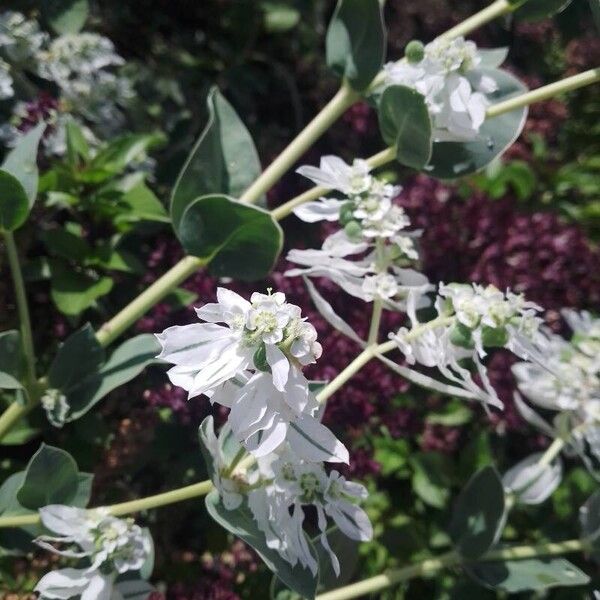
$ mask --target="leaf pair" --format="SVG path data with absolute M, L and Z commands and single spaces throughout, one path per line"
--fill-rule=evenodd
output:
M 81 417 L 110 392 L 133 379 L 148 365 L 154 362 L 160 348 L 152 334 L 142 334 L 128 340 L 118 347 L 106 361 L 103 349 L 98 342 L 91 326 L 87 324 L 69 337 L 59 349 L 51 365 L 48 375 L 49 387 L 60 391 L 66 398 L 68 411 L 65 422 L 69 422 Z
M 171 199 L 171 215 L 174 228 L 186 252 L 207 262 L 209 272 L 216 276 L 226 276 L 248 281 L 262 278 L 271 270 L 281 250 L 283 235 L 281 229 L 265 209 L 240 202 L 235 199 L 260 175 L 261 167 L 251 136 L 231 106 L 214 87 L 207 98 L 209 121 L 189 156 L 176 182 Z

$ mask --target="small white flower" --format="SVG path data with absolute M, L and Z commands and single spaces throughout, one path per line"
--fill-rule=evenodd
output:
M 63 569 L 52 572 L 43 577 L 35 588 L 44 599 L 69 598 L 80 593 L 82 600 L 111 599 L 114 592 L 114 583 L 118 576 L 129 571 L 139 571 L 151 553 L 151 541 L 148 534 L 129 519 L 124 520 L 111 516 L 106 509 L 87 510 L 61 505 L 49 505 L 38 510 L 44 527 L 59 535 L 55 536 L 43 535 L 35 540 L 36 544 L 59 555 L 73 558 L 88 559 L 91 565 L 84 569 Z M 62 549 L 56 549 L 55 543 L 60 544 Z
M 340 157 L 330 155 L 321 157 L 319 168 L 312 166 L 302 166 L 296 172 L 308 178 L 316 184 L 326 188 L 336 190 L 348 195 L 355 195 L 360 194 L 369 189 L 372 179 L 370 172 L 371 168 L 366 161 L 359 159 L 355 159 L 352 165 L 348 165 Z
M 21 13 L 12 11 L 6 11 L 0 14 L 0 48 L 5 52 L 8 59 L 13 62 L 18 63 L 23 63 L 34 56 L 42 47 L 46 42 L 48 37 L 46 33 L 41 32 L 38 24 L 36 21 L 28 19 Z
M 0 58 L 0 100 L 4 100 L 10 98 L 14 95 L 13 83 L 13 79 L 10 73 L 10 65 Z
M 298 318 L 300 314 L 300 308 L 293 305 L 286 304 L 285 299 L 285 295 L 279 292 L 271 295 L 267 295 L 256 292 L 251 297 L 251 307 L 247 314 L 246 323 L 247 329 L 255 333 L 258 338 L 266 344 L 277 344 L 283 340 L 284 330 L 292 318 Z
M 70 407 L 66 397 L 59 389 L 47 389 L 41 397 L 41 402 L 42 406 L 46 412 L 47 418 L 52 425 L 59 428 L 65 424 Z
M 410 220 L 403 209 L 395 205 L 390 207 L 388 211 L 384 213 L 382 217 L 378 219 L 370 218 L 365 218 L 362 223 L 362 234 L 368 238 L 391 238 L 410 225 Z
M 364 278 L 362 289 L 366 300 L 371 301 L 375 299 L 387 300 L 392 298 L 397 295 L 399 288 L 396 278 L 392 275 L 387 273 L 382 273 L 377 275 Z

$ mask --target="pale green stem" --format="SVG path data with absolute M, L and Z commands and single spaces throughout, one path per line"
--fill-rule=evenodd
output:
M 240 201 L 244 202 L 253 203 L 276 184 L 289 169 L 311 146 L 317 139 L 321 137 L 344 112 L 360 99 L 360 95 L 352 89 L 345 83 L 337 93 L 317 115 L 264 171 L 261 175 L 240 197 Z
M 159 494 L 131 501 L 115 504 L 107 507 L 112 515 L 117 516 L 121 516 L 168 505 L 206 495 L 213 489 L 213 483 L 209 480 L 201 482 Z M 15 527 L 19 527 L 39 524 L 40 518 L 38 514 L 32 514 L 30 515 L 24 515 L 0 517 L 0 528 Z
M 450 552 L 439 557 L 424 560 L 416 564 L 401 568 L 390 570 L 383 574 L 318 595 L 315 600 L 348 600 L 381 591 L 390 587 L 417 577 L 422 577 L 434 574 L 445 568 L 459 566 L 465 562 L 456 552 Z M 511 560 L 521 560 L 530 558 L 563 555 L 569 553 L 585 551 L 588 547 L 588 543 L 581 540 L 569 540 L 561 542 L 532 545 L 524 545 L 492 551 L 470 564 Z
M 438 37 L 437 39 L 450 39 L 462 36 L 465 36 L 491 21 L 499 17 L 509 13 L 513 10 L 513 5 L 507 0 L 496 0 L 492 4 L 453 27 Z
M 153 283 L 122 310 L 98 330 L 96 337 L 99 343 L 104 347 L 109 345 L 153 306 L 170 293 L 195 272 L 207 263 L 202 260 L 188 255 Z
M 531 104 L 549 99 L 566 92 L 573 91 L 582 87 L 596 83 L 600 81 L 600 67 L 598 67 L 569 77 L 498 103 L 488 108 L 486 114 L 487 118 L 491 118 Z
M 394 341 L 390 341 L 379 345 L 372 345 L 367 347 L 343 370 L 318 393 L 316 397 L 319 403 L 323 403 L 332 395 L 337 391 L 366 364 L 377 354 L 384 354 L 392 350 L 397 347 Z
M 20 322 L 21 340 L 26 363 L 28 385 L 31 387 L 36 381 L 35 364 L 35 356 L 31 322 L 24 282 L 21 271 L 18 253 L 12 232 L 5 232 L 4 237 L 7 255 L 12 277 L 15 296 Z
M 383 304 L 382 299 L 376 298 L 373 302 L 372 314 L 368 336 L 367 341 L 368 345 L 377 344 L 380 326 L 382 316 Z
M 492 118 L 531 104 L 551 98 L 558 94 L 574 90 L 600 81 L 600 67 L 564 79 L 498 103 L 488 108 L 486 114 L 486 118 Z M 322 187 L 316 187 L 310 189 L 273 210 L 272 214 L 276 220 L 280 221 L 291 214 L 295 208 L 305 203 L 316 199 L 326 194 L 332 190 Z M 373 169 L 395 161 L 396 157 L 396 148 L 390 147 L 365 160 Z

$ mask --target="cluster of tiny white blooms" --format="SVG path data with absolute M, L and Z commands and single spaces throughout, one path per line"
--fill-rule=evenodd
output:
M 457 284 L 440 284 L 438 296 L 435 303 L 437 317 L 430 322 L 422 323 L 417 319 L 415 301 L 409 298 L 407 313 L 411 322 L 411 328 L 402 327 L 397 333 L 390 336 L 396 342 L 410 364 L 418 364 L 437 368 L 445 378 L 464 389 L 473 398 L 502 408 L 502 404 L 490 383 L 481 360 L 486 354 L 486 348 L 504 347 L 524 359 L 538 358 L 537 344 L 540 340 L 539 327 L 542 320 L 537 316 L 538 306 L 511 292 L 503 293 L 493 286 Z M 467 358 L 475 364 L 482 386 L 476 383 L 468 369 L 461 366 L 460 361 Z
M 322 350 L 314 327 L 303 318 L 299 307 L 287 302 L 284 293 L 252 294 L 250 302 L 230 290 L 217 288 L 217 303 L 208 304 L 197 310 L 198 317 L 207 323 L 171 327 L 156 335 L 162 347 L 160 358 L 175 365 L 168 372 L 171 382 L 187 390 L 190 398 L 204 394 L 213 402 L 230 408 L 228 422 L 237 440 L 257 457 L 265 456 L 287 442 L 298 455 L 310 460 L 348 462 L 348 452 L 330 430 L 321 424 L 317 416 L 318 404 L 302 371 L 303 366 L 313 363 L 320 357 Z
M 584 452 L 586 444 L 596 460 L 600 461 L 600 371 L 600 319 L 595 319 L 587 312 L 578 313 L 571 310 L 564 310 L 563 315 L 573 331 L 572 338 L 568 341 L 556 334 L 546 331 L 543 347 L 543 360 L 540 364 L 520 362 L 514 365 L 513 370 L 519 391 L 532 403 L 543 409 L 554 411 L 557 419 L 556 428 L 547 423 L 529 407 L 518 401 L 517 405 L 526 419 L 546 433 L 553 436 L 557 434 L 555 430 L 566 425 L 571 429 L 580 428 L 575 432 L 578 449 Z
M 304 166 L 297 171 L 317 184 L 344 194 L 344 199 L 325 198 L 299 206 L 293 212 L 305 222 L 338 221 L 343 228 L 327 238 L 320 250 L 290 250 L 287 259 L 303 267 L 287 271 L 288 276 L 326 277 L 332 280 L 349 294 L 369 302 L 377 299 L 386 301 L 388 308 L 400 309 L 409 289 L 416 287 L 426 288 L 428 283 L 425 277 L 406 267 L 419 258 L 413 240 L 420 235 L 420 231 L 409 231 L 410 220 L 403 209 L 392 202 L 402 189 L 380 180 L 370 174 L 370 169 L 365 161 L 357 160 L 350 166 L 340 158 L 335 156 L 323 156 L 320 162 L 320 167 Z
M 27 19 L 23 14 L 13 11 L 7 11 L 0 14 L 0 52 L 11 62 L 22 65 L 34 57 L 41 50 L 48 40 L 48 34 L 40 30 L 37 20 Z
M 425 46 L 422 52 L 414 58 L 399 62 L 385 64 L 384 69 L 386 86 L 397 84 L 413 88 L 425 97 L 432 119 L 434 130 L 434 138 L 438 141 L 454 141 L 471 140 L 476 138 L 485 119 L 486 110 L 490 103 L 487 95 L 497 90 L 497 84 L 493 79 L 480 71 L 481 57 L 474 42 L 459 37 L 454 39 L 438 39 Z
M 0 100 L 4 100 L 10 98 L 14 95 L 13 83 L 13 79 L 10 73 L 10 65 L 0 58 Z
M 40 400 L 42 406 L 46 413 L 48 419 L 51 424 L 56 427 L 62 427 L 65 423 L 70 407 L 66 397 L 59 389 L 49 389 L 45 391 Z
M 335 572 L 339 575 L 339 561 L 331 549 L 327 539 L 328 516 L 343 533 L 352 539 L 366 541 L 372 538 L 372 527 L 366 512 L 356 504 L 367 497 L 367 490 L 360 484 L 348 481 L 336 471 L 326 472 L 322 462 L 305 460 L 293 452 L 289 445 L 281 446 L 278 451 L 258 459 L 256 464 L 238 474 L 230 464 L 223 449 L 227 444 L 228 428 L 223 428 L 217 437 L 214 432 L 212 418 L 208 417 L 199 429 L 205 446 L 210 453 L 213 464 L 213 481 L 227 510 L 234 510 L 243 505 L 249 507 L 257 526 L 264 535 L 268 547 L 276 551 L 293 566 L 299 564 L 317 574 L 318 563 L 303 527 L 305 517 L 303 507 L 312 506 L 316 511 L 321 543 L 329 555 Z
M 35 540 L 37 545 L 65 557 L 88 560 L 91 564 L 85 568 L 65 568 L 48 573 L 40 580 L 35 589 L 40 594 L 40 598 L 68 598 L 81 594 L 81 599 L 109 598 L 118 597 L 117 576 L 132 571 L 139 571 L 151 553 L 151 541 L 148 534 L 130 519 L 119 519 L 110 515 L 106 509 L 87 510 L 63 505 L 50 505 L 38 510 L 43 526 L 57 535 L 42 535 Z
M 38 23 L 34 20 L 27 19 L 20 13 L 9 11 L 0 14 L 0 99 L 14 97 L 12 68 L 34 73 L 40 77 L 54 83 L 60 91 L 59 111 L 53 110 L 47 121 L 50 126 L 48 135 L 44 136 L 44 151 L 49 155 L 63 155 L 66 150 L 65 122 L 73 116 L 92 124 L 103 137 L 117 134 L 125 123 L 122 108 L 128 104 L 135 94 L 130 79 L 120 74 L 118 70 L 126 62 L 117 52 L 110 40 L 98 34 L 85 32 L 58 36 L 53 39 L 46 33 L 40 31 Z M 21 122 L 22 103 L 16 103 L 11 120 L 0 128 L 0 138 L 9 146 L 15 145 L 23 133 L 13 124 Z M 89 142 L 97 141 L 91 131 L 81 123 Z

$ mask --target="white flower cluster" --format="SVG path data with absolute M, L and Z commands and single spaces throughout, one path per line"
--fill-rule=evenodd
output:
M 344 199 L 325 198 L 299 206 L 293 211 L 299 218 L 307 222 L 328 221 L 339 221 L 343 228 L 328 237 L 320 250 L 313 249 L 303 250 L 294 249 L 289 252 L 287 259 L 303 267 L 287 271 L 287 276 L 327 277 L 353 296 L 368 302 L 378 299 L 385 301 L 387 308 L 402 310 L 409 290 L 417 288 L 423 292 L 429 289 L 428 281 L 423 275 L 406 267 L 419 257 L 413 240 L 420 235 L 420 231 L 407 231 L 411 223 L 403 209 L 392 202 L 402 188 L 385 183 L 371 175 L 369 165 L 363 160 L 355 160 L 352 165 L 346 164 L 341 158 L 334 156 L 323 156 L 320 162 L 320 167 L 304 166 L 297 171 L 317 184 L 344 194 Z
M 494 80 L 480 70 L 482 59 L 475 43 L 461 37 L 453 39 L 438 39 L 425 46 L 417 60 L 411 60 L 389 63 L 384 66 L 385 86 L 394 85 L 403 85 L 413 88 L 425 97 L 432 119 L 434 131 L 434 140 L 439 141 L 466 141 L 475 139 L 485 119 L 486 110 L 490 103 L 486 95 L 497 90 L 498 86 Z
M 347 462 L 348 452 L 331 431 L 321 424 L 317 416 L 318 404 L 302 371 L 303 366 L 314 362 L 322 353 L 315 328 L 303 318 L 299 307 L 286 302 L 284 293 L 252 294 L 250 302 L 230 290 L 218 288 L 217 303 L 208 304 L 197 310 L 198 317 L 207 323 L 170 327 L 157 336 L 162 348 L 159 358 L 176 365 L 167 372 L 172 383 L 187 390 L 191 398 L 205 393 L 211 401 L 230 408 L 228 422 L 237 440 L 256 457 L 266 456 L 287 443 L 300 457 L 314 461 Z
M 121 584 L 116 581 L 118 576 L 131 571 L 139 571 L 150 555 L 152 546 L 150 535 L 130 520 L 119 519 L 109 515 L 106 509 L 87 510 L 63 505 L 50 505 L 38 510 L 43 526 L 58 535 L 42 535 L 35 540 L 37 545 L 64 557 L 89 560 L 90 564 L 87 568 L 65 568 L 50 572 L 40 580 L 35 589 L 40 595 L 40 600 L 65 599 L 80 595 L 81 600 L 116 600 L 123 597 L 119 591 Z M 141 586 L 149 592 L 151 588 L 140 581 Z M 58 548 L 53 544 L 60 544 Z
M 279 555 L 293 566 L 300 564 L 316 575 L 318 568 L 317 558 L 312 550 L 303 527 L 305 517 L 303 506 L 312 506 L 316 511 L 321 544 L 328 553 L 335 573 L 339 575 L 339 562 L 327 539 L 327 517 L 331 518 L 340 531 L 352 539 L 360 541 L 370 540 L 373 532 L 368 516 L 356 503 L 367 498 L 367 490 L 360 484 L 347 481 L 339 472 L 333 470 L 327 473 L 321 463 L 302 459 L 287 444 L 277 452 L 258 459 L 257 463 L 241 473 L 237 472 L 228 461 L 224 449 L 229 433 L 227 425 L 215 436 L 212 419 L 208 417 L 200 428 L 202 440 L 213 460 L 213 479 L 226 509 L 234 510 L 246 502 L 259 530 L 264 534 L 267 547 L 277 551 Z
M 586 311 L 579 313 L 565 309 L 562 314 L 574 333 L 569 341 L 552 332 L 545 332 L 543 347 L 543 360 L 538 363 L 517 363 L 512 367 L 519 391 L 533 404 L 543 409 L 556 412 L 554 425 L 547 422 L 517 397 L 517 406 L 524 418 L 547 435 L 554 437 L 567 430 L 574 433 L 572 444 L 590 466 L 589 453 L 596 462 L 600 460 L 600 319 L 595 319 Z
M 498 407 L 503 406 L 490 383 L 481 360 L 486 354 L 486 348 L 503 347 L 525 359 L 538 358 L 539 326 L 542 320 L 535 314 L 541 309 L 533 303 L 525 301 L 522 296 L 509 292 L 503 293 L 493 286 L 454 284 L 440 284 L 435 305 L 438 317 L 426 323 L 420 323 L 416 314 L 416 302 L 410 299 L 407 313 L 411 322 L 411 329 L 404 327 L 390 337 L 395 341 L 409 363 L 437 368 L 446 379 L 464 389 L 470 397 Z M 459 364 L 464 359 L 471 359 L 475 365 L 482 385 L 476 384 L 469 370 Z
M 53 109 L 48 121 L 52 128 L 50 139 L 44 140 L 44 148 L 48 154 L 62 155 L 66 151 L 65 132 L 66 114 L 75 115 L 96 126 L 103 136 L 116 133 L 123 123 L 124 118 L 121 109 L 133 96 L 133 90 L 130 80 L 115 71 L 126 62 L 116 51 L 111 41 L 98 34 L 86 32 L 62 35 L 53 39 L 46 33 L 40 31 L 37 21 L 28 19 L 18 12 L 8 11 L 0 14 L 0 99 L 11 98 L 14 94 L 13 83 L 13 69 L 21 73 L 32 73 L 55 84 L 60 91 L 59 109 Z M 0 134 L 5 144 L 14 145 L 22 134 L 17 127 L 26 108 L 20 101 L 15 106 L 11 123 L 3 126 Z M 95 138 L 90 131 L 84 128 L 90 139 Z

